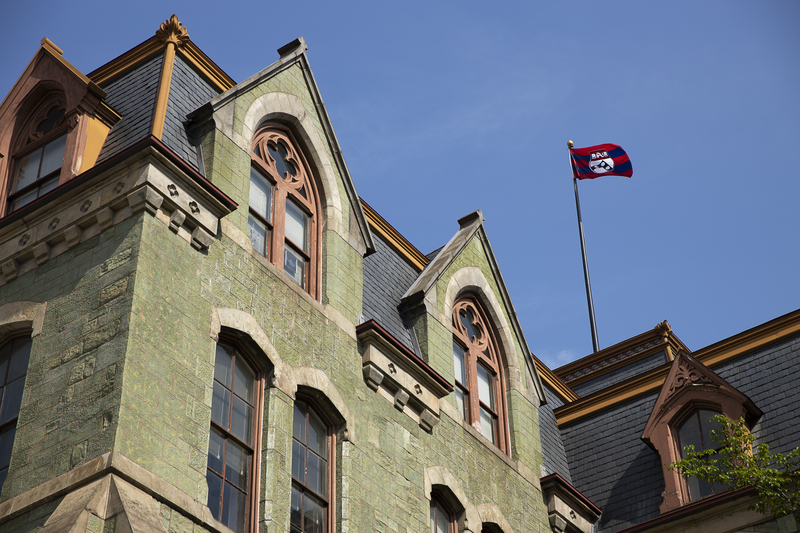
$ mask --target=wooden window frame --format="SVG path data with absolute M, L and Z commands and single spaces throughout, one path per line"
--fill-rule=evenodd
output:
M 24 338 L 32 345 L 31 331 L 23 331 L 5 337 L 0 344 L 0 351 L 9 344 Z M 22 405 L 20 405 L 20 410 L 17 410 L 16 415 L 8 421 L 0 426 L 0 434 L 12 427 L 16 433 L 16 427 Z M 5 368 L 5 373 L 0 378 L 0 390 L 4 390 L 7 384 L 8 373 L 10 369 L 10 364 Z M 27 378 L 28 368 L 26 367 L 24 374 L 16 378 L 15 381 L 22 380 L 23 394 L 25 385 Z M 0 490 L 4 484 L 10 467 L 10 456 L 9 459 L 9 464 L 1 469 L 0 472 L 5 471 L 5 476 L 0 483 Z M 2 408 L 2 401 L 0 401 L 0 408 Z M 30 352 L 28 362 L 30 365 Z
M 302 442 L 296 438 L 293 430 L 291 440 L 293 446 L 295 440 L 304 446 L 308 455 L 308 428 L 310 415 L 312 411 L 326 428 L 327 458 L 326 488 L 328 495 L 324 497 L 311 489 L 304 483 L 294 477 L 293 472 L 293 465 L 290 466 L 291 488 L 298 486 L 298 490 L 303 494 L 309 493 L 315 498 L 325 502 L 325 527 L 322 533 L 328 533 L 334 530 L 335 524 L 335 501 L 336 496 L 335 489 L 336 485 L 335 480 L 336 471 L 335 464 L 335 458 L 336 436 L 335 425 L 318 403 L 306 395 L 298 394 L 295 404 L 302 403 L 308 408 L 305 416 L 306 430 L 306 443 Z M 290 532 L 295 531 L 290 517 Z M 294 418 L 294 405 L 292 414 Z
M 680 460 L 684 458 L 683 450 L 684 444 L 681 442 L 680 433 L 681 428 L 691 419 L 699 420 L 699 412 L 702 410 L 713 412 L 717 415 L 723 414 L 721 405 L 708 401 L 692 401 L 684 406 L 678 414 L 669 423 L 670 428 L 673 438 L 675 459 Z M 681 487 L 682 494 L 685 495 L 684 504 L 697 501 L 708 497 L 725 490 L 725 488 L 713 489 L 713 483 L 711 483 L 713 492 L 705 496 L 693 497 L 689 486 L 689 479 L 680 476 L 679 480 Z M 702 432 L 702 424 L 701 427 L 701 437 L 704 443 L 707 438 L 711 445 L 695 451 L 701 451 L 713 448 L 715 444 L 710 438 L 710 434 L 705 436 Z
M 273 123 L 260 129 L 255 135 L 251 151 L 252 166 L 263 177 L 272 188 L 271 201 L 271 222 L 251 207 L 248 214 L 269 229 L 269 234 L 263 255 L 282 272 L 284 271 L 284 250 L 288 246 L 306 261 L 304 283 L 300 286 L 313 297 L 319 301 L 320 262 L 319 257 L 320 230 L 321 232 L 319 197 L 315 183 L 314 177 L 299 145 L 289 130 Z M 285 236 L 286 200 L 291 200 L 308 218 L 307 252 Z M 275 161 L 269 153 L 267 146 L 276 147 L 281 144 L 287 155 L 286 160 L 296 169 L 296 176 L 288 175 L 281 176 Z M 302 196 L 301 190 L 306 190 L 306 197 Z
M 454 343 L 464 351 L 464 363 L 467 383 L 462 384 L 456 380 L 456 386 L 465 390 L 469 399 L 465 404 L 467 415 L 467 422 L 481 434 L 480 412 L 482 408 L 494 415 L 496 440 L 492 443 L 508 456 L 510 438 L 508 430 L 504 372 L 494 332 L 491 324 L 478 301 L 470 296 L 463 296 L 454 301 L 452 318 Z M 480 401 L 478 390 L 478 364 L 488 371 L 493 378 L 492 389 L 495 401 L 494 409 Z M 461 321 L 460 316 L 468 311 L 474 316 L 473 329 L 477 328 L 481 333 L 481 338 L 473 337 L 469 338 L 466 328 Z M 492 439 L 487 436 L 487 441 Z
M 13 140 L 13 151 L 7 175 L 5 190 L 6 198 L 3 214 L 7 215 L 35 202 L 65 182 L 69 177 L 69 171 L 72 162 L 75 140 L 71 134 L 78 122 L 77 112 L 67 110 L 65 96 L 59 92 L 51 92 L 44 95 L 24 120 Z M 57 169 L 44 176 L 37 176 L 36 180 L 22 189 L 13 191 L 15 178 L 21 159 L 50 144 L 62 136 L 66 137 L 61 166 Z M 12 211 L 13 202 L 39 188 L 46 180 L 58 177 L 58 183 L 54 189 L 43 194 L 37 194 L 36 198 Z M 37 128 L 47 117 L 50 110 L 57 106 L 65 112 L 62 117 L 58 119 L 50 130 L 43 134 L 38 132 Z
M 448 533 L 458 533 L 457 526 L 457 515 L 439 492 L 435 492 L 431 495 L 430 506 L 431 533 L 436 533 L 435 525 L 436 523 L 436 513 L 441 510 L 447 516 L 449 527 Z
M 223 337 L 215 344 L 215 355 L 217 346 L 221 345 L 231 348 L 235 351 L 234 360 L 231 368 L 232 380 L 235 375 L 236 358 L 241 357 L 254 373 L 254 388 L 252 432 L 252 445 L 245 442 L 233 435 L 232 431 L 223 427 L 212 419 L 210 423 L 209 438 L 209 446 L 212 430 L 223 435 L 226 448 L 222 455 L 223 468 L 227 467 L 227 443 L 229 439 L 248 450 L 251 454 L 251 463 L 249 467 L 249 476 L 246 498 L 245 521 L 242 533 L 249 533 L 257 531 L 259 504 L 260 459 L 264 393 L 264 385 L 265 373 L 249 354 L 245 347 L 234 339 Z M 225 472 L 219 473 L 210 468 L 207 461 L 207 469 L 222 478 L 222 489 L 218 514 L 222 518 L 222 506 L 224 502 Z M 232 388 L 228 385 L 223 384 L 214 376 L 212 380 L 220 383 L 234 394 Z M 232 419 L 233 400 L 228 415 L 229 423 Z M 213 394 L 212 396 L 212 411 L 213 409 Z

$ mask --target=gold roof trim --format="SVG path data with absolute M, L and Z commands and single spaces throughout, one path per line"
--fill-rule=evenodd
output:
M 533 356 L 539 376 L 545 383 L 548 386 L 559 394 L 566 403 L 574 402 L 580 399 L 578 395 L 556 375 L 541 361 L 535 356 L 535 355 Z
M 360 200 L 367 220 L 371 228 L 380 235 L 399 253 L 410 263 L 421 272 L 429 262 L 428 258 L 423 254 L 414 246 L 362 199 Z
M 800 309 L 799 309 L 706 347 L 693 353 L 692 356 L 708 367 L 713 367 L 791 336 L 800 335 Z M 605 409 L 628 401 L 641 395 L 658 391 L 662 386 L 669 372 L 670 366 L 665 365 L 645 373 L 556 409 L 555 413 L 558 425 L 562 426 L 585 418 Z

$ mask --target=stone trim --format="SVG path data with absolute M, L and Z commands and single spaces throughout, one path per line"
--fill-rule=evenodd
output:
M 15 331 L 30 329 L 32 330 L 31 337 L 36 337 L 42 332 L 47 303 L 40 303 L 24 301 L 12 302 L 0 306 L 0 336 L 4 336 Z
M 98 479 L 111 474 L 115 475 L 156 500 L 164 503 L 212 532 L 221 533 L 233 533 L 230 529 L 215 520 L 207 506 L 201 503 L 179 489 L 118 452 L 109 452 L 48 481 L 0 504 L 0 526 L 22 514 L 48 502 L 72 492 Z
M 254 341 L 274 366 L 272 374 L 267 376 L 267 386 L 277 388 L 292 399 L 296 399 L 298 388 L 303 387 L 319 392 L 336 412 L 335 416 L 339 419 L 337 440 L 353 441 L 355 433 L 355 419 L 338 390 L 323 371 L 314 368 L 290 365 L 281 358 L 267 335 L 252 315 L 236 309 L 212 307 L 209 336 L 218 342 L 221 328 L 224 327 L 244 333 Z
M 488 503 L 475 506 L 466 495 L 457 478 L 445 466 L 433 466 L 424 468 L 423 475 L 423 488 L 426 499 L 431 502 L 434 492 L 442 496 L 447 504 L 455 511 L 459 533 L 463 532 L 478 533 L 482 531 L 484 524 L 494 524 L 504 533 L 513 533 L 513 530 L 496 504 Z
M 362 373 L 367 386 L 376 392 L 417 423 L 426 431 L 431 431 L 434 426 L 439 423 L 439 411 L 440 399 L 448 395 L 451 391 L 419 368 L 419 363 L 412 360 L 389 342 L 374 329 L 362 329 L 359 333 L 362 357 Z
M 0 228 L 0 285 L 7 283 L 142 211 L 148 212 L 197 249 L 207 249 L 216 239 L 220 218 L 229 213 L 227 207 L 207 193 L 192 185 L 187 178 L 153 147 L 147 147 L 138 157 L 110 169 L 91 186 L 67 191 L 57 201 L 48 203 L 31 213 Z

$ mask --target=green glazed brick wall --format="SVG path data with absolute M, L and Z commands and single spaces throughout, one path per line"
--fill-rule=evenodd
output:
M 34 338 L 8 477 L 3 487 L 2 500 L 24 492 L 112 449 L 117 425 L 133 286 L 135 281 L 141 228 L 141 217 L 132 217 L 51 260 L 0 288 L 0 304 L 19 301 L 48 302 L 42 333 Z

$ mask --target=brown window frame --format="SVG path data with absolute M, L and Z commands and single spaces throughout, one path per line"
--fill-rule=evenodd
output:
M 700 435 L 703 446 L 702 450 L 695 449 L 696 452 L 712 449 L 719 451 L 719 448 L 715 448 L 716 443 L 711 440 L 710 434 L 703 434 L 702 427 L 699 416 L 700 411 L 712 412 L 716 415 L 723 414 L 720 406 L 712 403 L 696 402 L 691 402 L 684 407 L 683 412 L 673 419 L 670 424 L 670 429 L 673 435 L 673 441 L 676 448 L 675 453 L 676 459 L 684 459 L 683 449 L 685 445 L 681 442 L 680 431 L 690 420 L 695 419 L 700 425 Z M 690 479 L 680 476 L 680 480 L 682 492 L 686 497 L 684 504 L 696 501 L 726 490 L 727 486 L 715 489 L 713 483 L 708 482 L 711 486 L 712 492 L 704 496 L 693 496 L 689 484 Z M 706 446 L 706 440 L 708 440 L 710 445 Z
M 296 485 L 301 494 L 311 494 L 314 498 L 325 502 L 325 526 L 322 533 L 332 532 L 335 526 L 335 477 L 336 473 L 335 464 L 335 455 L 336 437 L 335 426 L 320 405 L 312 399 L 299 393 L 294 405 L 300 403 L 306 406 L 307 410 L 305 414 L 305 428 L 306 442 L 304 443 L 297 439 L 293 428 L 291 440 L 293 446 L 296 439 L 306 450 L 306 460 L 304 464 L 308 465 L 308 434 L 309 419 L 312 411 L 326 428 L 327 462 L 326 483 L 327 497 L 321 495 L 307 486 L 307 469 L 305 475 L 306 479 L 302 481 L 294 477 L 294 464 L 290 465 L 291 486 L 293 490 Z M 292 523 L 290 518 L 290 533 L 298 531 Z M 293 405 L 293 421 L 295 407 Z M 312 449 L 310 453 L 315 453 Z
M 320 240 L 319 199 L 313 175 L 301 149 L 290 131 L 278 125 L 270 124 L 260 129 L 255 135 L 251 151 L 252 166 L 265 180 L 271 188 L 271 205 L 267 206 L 271 221 L 250 206 L 249 215 L 269 229 L 264 251 L 256 250 L 277 267 L 279 271 L 284 272 L 284 254 L 287 247 L 299 255 L 306 263 L 303 282 L 300 286 L 314 298 L 319 300 L 319 244 Z M 286 207 L 287 200 L 291 200 L 307 218 L 307 250 L 292 241 L 285 235 Z M 275 160 L 269 152 L 268 147 L 277 148 L 280 144 L 286 152 L 286 160 L 297 171 L 294 176 L 286 173 L 282 177 Z M 294 284 L 296 281 L 287 274 Z M 306 196 L 301 195 L 304 189 Z
M 0 352 L 8 345 L 20 340 L 25 340 L 30 344 L 28 355 L 28 366 L 30 363 L 30 351 L 32 347 L 31 331 L 26 331 L 7 336 L 0 344 Z M 20 403 L 20 408 L 16 411 L 15 416 L 11 418 L 0 426 L 0 435 L 11 428 L 13 428 L 14 435 L 11 441 L 13 447 L 13 441 L 16 435 L 16 427 L 22 405 Z M 7 365 L 4 373 L 0 378 L 0 390 L 4 391 L 0 399 L 0 412 L 2 412 L 3 404 L 3 400 L 6 399 L 5 390 L 7 383 L 8 375 L 11 365 Z M 0 467 L 0 474 L 4 475 L 0 482 L 0 491 L 5 483 L 10 466 L 11 457 L 9 455 L 9 464 Z M 14 381 L 22 381 L 23 395 L 26 381 L 28 369 L 26 364 L 25 372 L 22 375 L 17 377 Z
M 465 392 L 466 421 L 482 435 L 480 414 L 482 408 L 493 416 L 494 431 L 496 436 L 493 444 L 508 455 L 510 440 L 508 430 L 504 375 L 499 352 L 493 329 L 482 307 L 476 299 L 471 296 L 463 296 L 454 301 L 452 317 L 454 344 L 460 347 L 464 354 L 464 364 L 467 383 L 462 383 L 456 379 L 456 387 Z M 480 400 L 478 392 L 478 364 L 486 370 L 492 378 L 492 389 L 495 404 L 494 408 L 485 404 Z M 470 337 L 460 318 L 462 314 L 466 317 L 467 310 L 473 317 L 472 327 L 480 332 L 480 339 L 475 336 Z M 492 442 L 490 436 L 485 437 Z
M 24 120 L 13 141 L 14 151 L 12 155 L 7 175 L 5 188 L 6 200 L 4 206 L 4 215 L 7 215 L 35 202 L 62 184 L 65 180 L 64 173 L 69 170 L 72 161 L 71 148 L 74 144 L 71 134 L 78 122 L 78 117 L 74 111 L 69 112 L 66 106 L 65 96 L 59 92 L 51 92 L 44 95 Z M 22 189 L 14 191 L 16 174 L 21 160 L 36 151 L 45 147 L 62 136 L 66 137 L 64 150 L 60 167 L 44 176 L 38 176 L 36 180 Z M 39 188 L 46 180 L 58 177 L 57 186 L 43 194 L 37 194 L 36 198 L 12 210 L 13 203 L 18 199 Z M 57 105 L 64 113 L 54 124 L 49 131 L 42 133 L 38 132 L 38 127 L 47 117 L 50 110 Z
M 221 434 L 224 440 L 224 447 L 222 457 L 223 473 L 216 472 L 207 463 L 207 470 L 222 478 L 219 507 L 216 514 L 221 522 L 225 493 L 226 478 L 224 469 L 227 468 L 227 446 L 229 440 L 250 452 L 249 479 L 247 484 L 245 518 L 242 531 L 238 532 L 234 527 L 228 526 L 238 533 L 249 533 L 255 531 L 258 523 L 258 501 L 260 474 L 260 459 L 265 373 L 249 354 L 245 347 L 233 339 L 223 337 L 215 344 L 215 355 L 217 347 L 221 345 L 233 349 L 235 355 L 231 368 L 231 385 L 225 385 L 214 375 L 212 383 L 218 382 L 231 392 L 231 403 L 228 414 L 228 421 L 230 426 L 233 419 L 232 415 L 233 407 L 233 383 L 237 358 L 241 358 L 250 368 L 254 372 L 253 387 L 254 387 L 252 432 L 252 444 L 248 444 L 236 436 L 231 428 L 226 428 L 212 419 L 210 423 L 209 438 L 209 449 L 213 431 Z M 213 394 L 212 396 L 212 413 L 213 411 Z
M 446 514 L 449 526 L 449 531 L 446 533 L 457 533 L 457 515 L 441 496 L 439 493 L 435 492 L 431 495 L 430 506 L 430 511 L 431 533 L 436 533 L 435 524 L 436 526 L 436 513 L 440 511 Z

